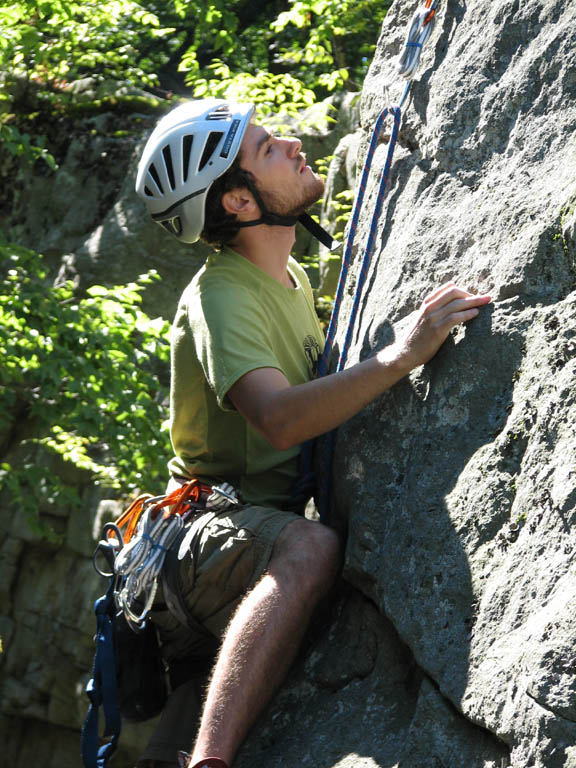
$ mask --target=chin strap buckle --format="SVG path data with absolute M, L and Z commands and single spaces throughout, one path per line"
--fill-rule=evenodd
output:
M 307 213 L 304 213 L 299 216 L 298 221 L 323 245 L 331 252 L 340 247 L 341 243 L 335 239 L 318 223 Z

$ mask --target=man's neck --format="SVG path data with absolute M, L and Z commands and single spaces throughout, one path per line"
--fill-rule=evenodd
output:
M 241 229 L 235 241 L 231 246 L 236 251 L 242 256 L 257 266 L 280 283 L 289 287 L 294 287 L 288 272 L 287 267 L 291 251 L 295 241 L 295 227 L 288 227 L 260 225 L 252 228 Z

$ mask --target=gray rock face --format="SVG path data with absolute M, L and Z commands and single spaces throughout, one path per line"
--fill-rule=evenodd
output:
M 410 315 L 428 292 L 449 279 L 492 296 L 493 302 L 479 317 L 452 334 L 437 356 L 339 430 L 333 476 L 332 521 L 348 530 L 343 586 L 327 625 L 313 633 L 289 680 L 239 755 L 235 767 L 400 768 L 576 768 L 576 289 L 576 7 L 571 0 L 444 0 L 406 105 L 375 252 L 355 329 L 348 364 L 361 360 L 401 335 Z M 0 737 L 10 764 L 19 768 L 39 759 L 48 768 L 79 765 L 79 727 L 87 706 L 81 689 L 89 676 L 94 625 L 90 602 L 104 587 L 92 573 L 89 558 L 102 521 L 115 514 L 113 502 L 102 503 L 79 476 L 91 522 L 62 511 L 59 525 L 67 544 L 59 553 L 36 538 L 2 499 L 1 619 L 2 653 Z M 169 307 L 182 285 L 182 270 L 194 270 L 187 254 L 174 252 L 176 270 L 163 269 L 166 241 L 145 228 L 130 192 L 135 155 L 129 153 L 106 186 L 93 188 L 77 169 L 81 151 L 71 144 L 69 183 L 77 195 L 79 177 L 94 207 L 72 218 L 61 204 L 62 228 L 41 212 L 60 204 L 58 195 L 36 206 L 38 217 L 25 217 L 23 197 L 11 230 L 36 248 L 43 231 L 52 253 L 68 254 L 67 270 L 84 280 L 129 279 L 153 265 L 167 276 L 161 305 Z M 382 83 L 401 44 L 415 2 L 394 4 L 386 19 L 360 104 L 360 124 L 341 140 L 332 177 L 334 194 L 362 162 L 372 125 L 384 102 Z M 341 346 L 386 145 L 377 148 L 337 340 Z M 129 768 L 146 740 L 145 727 L 126 729 L 116 767 Z M 102 138 L 89 151 L 112 151 Z M 400 98 L 402 84 L 391 87 L 391 100 Z
M 362 359 L 401 333 L 402 321 L 432 288 L 450 279 L 493 296 L 493 305 L 451 338 L 435 359 L 340 430 L 334 476 L 336 515 L 350 526 L 344 575 L 380 607 L 443 697 L 467 720 L 489 730 L 510 749 L 510 766 L 564 766 L 572 759 L 576 736 L 574 676 L 576 565 L 575 359 L 576 305 L 572 219 L 576 201 L 575 6 L 565 2 L 512 3 L 444 3 L 406 113 L 374 259 L 355 332 L 349 363 Z M 361 122 L 367 132 L 383 102 L 377 91 L 410 9 L 395 5 L 387 18 L 376 59 L 365 85 Z M 370 205 L 365 209 L 357 242 L 366 238 Z M 453 757 L 449 765 L 485 765 Z M 381 166 L 385 148 L 379 148 L 374 165 Z

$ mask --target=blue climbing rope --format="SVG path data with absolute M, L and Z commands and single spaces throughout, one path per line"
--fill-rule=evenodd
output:
M 388 147 L 388 151 L 381 177 L 375 208 L 371 221 L 369 233 L 361 263 L 358 280 L 346 335 L 336 370 L 341 371 L 345 365 L 364 285 L 371 260 L 379 219 L 383 204 L 393 156 L 397 141 L 401 118 L 401 111 L 399 107 L 383 108 L 376 122 L 372 135 L 352 214 L 349 231 L 342 260 L 342 265 L 334 305 L 327 332 L 324 350 L 318 365 L 318 377 L 324 376 L 327 372 L 337 327 L 340 309 L 346 285 L 349 268 L 352 262 L 352 254 L 355 237 L 374 154 L 387 117 L 390 113 L 393 117 L 393 126 Z
M 341 272 L 333 311 L 328 328 L 325 347 L 318 367 L 319 375 L 325 375 L 328 369 L 341 305 L 352 255 L 352 251 L 359 217 L 374 153 L 388 114 L 392 116 L 393 122 L 385 163 L 381 174 L 374 211 L 371 219 L 369 232 L 362 258 L 355 292 L 346 332 L 336 367 L 336 372 L 340 372 L 345 368 L 363 292 L 373 254 L 379 221 L 385 197 L 393 157 L 397 142 L 401 119 L 401 107 L 383 108 L 376 122 L 372 135 L 353 213 L 343 259 Z M 326 522 L 328 510 L 331 470 L 335 446 L 336 430 L 332 430 L 325 438 L 324 471 L 322 477 L 319 500 L 319 510 L 321 522 Z
M 392 115 L 393 121 L 386 159 L 381 175 L 374 210 L 362 259 L 346 332 L 335 370 L 340 373 L 346 364 L 364 287 L 372 259 L 379 221 L 386 193 L 392 161 L 397 142 L 402 115 L 401 109 L 409 91 L 413 76 L 417 68 L 423 46 L 430 36 L 434 24 L 435 12 L 440 0 L 425 0 L 424 5 L 415 11 L 409 25 L 402 51 L 395 62 L 392 73 L 383 85 L 386 99 L 388 103 L 388 88 L 399 76 L 407 81 L 398 106 L 386 106 L 379 115 L 373 130 L 356 196 L 342 260 L 341 270 L 333 308 L 327 332 L 324 350 L 318 364 L 318 377 L 325 376 L 329 369 L 340 310 L 346 285 L 357 228 L 375 151 L 387 117 Z M 336 429 L 325 437 L 324 469 L 318 501 L 321 522 L 327 521 L 332 463 L 335 445 Z M 313 461 L 314 441 L 309 441 L 302 447 L 300 486 L 309 486 L 313 475 Z

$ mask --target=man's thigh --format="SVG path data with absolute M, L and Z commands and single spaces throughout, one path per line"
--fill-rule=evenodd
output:
M 293 513 L 265 507 L 245 506 L 227 510 L 218 514 L 206 513 L 194 523 L 194 535 L 177 566 L 181 593 L 188 610 L 216 637 L 221 638 L 241 599 L 259 580 L 267 568 L 277 539 L 288 524 L 303 518 Z M 187 655 L 201 654 L 203 641 L 167 612 L 154 613 L 154 621 L 159 626 L 165 658 L 169 662 Z

